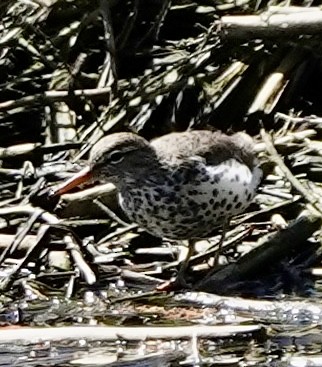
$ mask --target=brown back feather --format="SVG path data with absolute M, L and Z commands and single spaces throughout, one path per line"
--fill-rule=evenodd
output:
M 253 152 L 253 144 L 252 139 L 249 135 L 242 133 L 238 133 L 231 136 L 226 135 L 220 132 L 213 132 L 205 130 L 196 130 L 182 133 L 172 133 L 153 140 L 151 144 L 156 150 L 160 158 L 169 159 L 174 163 L 191 157 L 198 156 L 206 160 L 207 164 L 216 165 L 228 159 L 233 158 L 244 163 L 251 169 L 256 165 L 256 158 Z

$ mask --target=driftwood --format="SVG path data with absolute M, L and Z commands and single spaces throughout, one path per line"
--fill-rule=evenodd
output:
M 322 221 L 321 217 L 311 215 L 301 217 L 294 223 L 287 228 L 279 231 L 275 235 L 270 235 L 267 239 L 263 239 L 263 243 L 255 249 L 250 252 L 235 263 L 228 265 L 214 273 L 214 274 L 197 284 L 195 288 L 201 291 L 216 293 L 228 293 L 234 285 L 246 279 L 251 279 L 266 272 L 269 266 L 273 263 L 277 263 L 283 259 L 288 254 L 302 247 L 306 240 L 316 231 L 320 229 Z
M 25 229 L 26 233 L 36 219 L 36 218 L 40 217 L 49 224 L 42 225 L 39 231 L 36 242 L 30 247 L 25 256 L 13 269 L 12 273 L 2 280 L 1 285 L 2 289 L 4 289 L 10 285 L 19 271 L 25 266 L 28 261 L 38 254 L 39 254 L 42 248 L 48 242 L 48 233 L 51 226 L 59 225 L 59 220 L 54 215 L 40 209 L 36 209 L 28 205 L 17 207 L 12 208 L 0 209 L 0 216 L 19 214 L 30 215 L 29 223 L 27 220 Z M 65 244 L 75 262 L 76 263 L 81 274 L 89 284 L 94 284 L 97 278 L 89 266 L 85 261 L 79 246 L 72 235 L 66 234 L 64 237 Z M 21 232 L 21 236 L 15 238 L 15 240 L 9 245 L 1 255 L 0 264 L 4 261 L 5 257 L 17 248 L 23 240 L 23 232 Z
M 35 242 L 37 237 L 36 235 L 25 235 L 21 242 L 17 245 L 17 250 L 21 251 L 21 250 L 25 251 L 29 249 Z M 16 235 L 2 234 L 0 236 L 0 247 L 2 250 L 10 246 L 10 245 L 14 240 Z
M 179 339 L 204 338 L 219 338 L 228 337 L 237 334 L 255 333 L 260 331 L 261 327 L 257 325 L 252 325 L 210 326 L 206 326 L 199 325 L 195 326 L 169 327 L 120 327 L 88 326 L 68 327 L 46 328 L 27 328 L 7 329 L 0 334 L 0 343 L 6 343 L 21 342 L 30 343 L 31 340 L 38 343 L 45 341 L 51 341 L 63 339 L 65 340 L 72 339 L 77 340 L 82 339 L 107 341 L 116 341 L 120 339 L 131 341 L 145 341 L 153 339 Z
M 233 39 L 275 38 L 279 37 L 292 38 L 295 36 L 320 34 L 322 27 L 322 10 L 318 7 L 313 7 L 309 8 L 297 7 L 271 6 L 267 11 L 260 14 L 261 15 L 235 16 L 223 16 L 218 23 L 220 26 L 223 37 L 227 37 Z
M 289 169 L 278 154 L 273 144 L 271 139 L 267 133 L 263 130 L 261 130 L 261 134 L 264 142 L 266 144 L 266 148 L 271 158 L 279 167 L 288 180 L 292 185 L 303 197 L 307 202 L 311 205 L 312 209 L 316 210 L 318 214 L 322 215 L 322 202 L 319 196 L 312 193 L 307 189 L 303 185 L 298 179 L 296 179 Z
M 280 300 L 246 299 L 238 297 L 220 296 L 213 294 L 198 292 L 188 292 L 184 294 L 179 294 L 174 297 L 174 305 L 187 304 L 190 306 L 196 306 L 206 308 L 213 308 L 218 310 L 223 309 L 224 312 L 229 311 L 246 318 L 250 316 L 260 322 L 268 322 L 276 324 L 295 325 L 299 325 L 311 322 L 320 324 L 322 320 L 322 308 L 320 303 L 313 299 L 291 300 L 290 299 Z

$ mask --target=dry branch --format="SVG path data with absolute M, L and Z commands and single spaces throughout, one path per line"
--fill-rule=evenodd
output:
M 204 308 L 211 307 L 218 309 L 222 309 L 226 312 L 229 311 L 246 317 L 250 317 L 259 322 L 263 321 L 265 322 L 291 325 L 306 324 L 310 321 L 314 324 L 320 324 L 322 317 L 322 309 L 320 301 L 311 298 L 300 300 L 292 300 L 288 298 L 276 300 L 245 299 L 238 297 L 225 297 L 207 293 L 197 292 L 187 292 L 187 293 L 175 295 L 174 299 L 178 304 L 203 306 Z
M 51 226 L 59 226 L 60 221 L 56 216 L 41 209 L 27 205 L 9 208 L 0 208 L 0 216 L 17 215 L 27 215 L 30 217 L 29 221 L 39 217 L 47 223 L 41 226 L 38 232 L 37 240 L 27 251 L 26 255 L 5 279 L 3 279 L 1 285 L 2 289 L 6 288 L 27 262 L 33 260 L 37 253 L 39 253 L 41 249 L 48 245 L 48 237 Z M 64 236 L 64 241 L 81 274 L 88 284 L 94 284 L 96 281 L 96 276 L 85 260 L 78 244 L 70 233 Z M 22 238 L 20 238 L 19 242 L 14 241 L 5 251 L 1 256 L 3 261 L 6 253 L 10 253 L 13 247 L 21 243 Z M 25 225 L 26 228 L 30 226 L 28 220 Z M 70 232 L 68 229 L 64 232 Z
M 316 231 L 321 227 L 321 217 L 311 215 L 301 217 L 293 224 L 271 236 L 267 239 L 263 239 L 264 242 L 239 260 L 235 264 L 230 264 L 219 270 L 207 279 L 199 283 L 194 289 L 211 293 L 216 292 L 223 293 L 227 292 L 237 283 L 253 276 L 257 276 L 263 273 L 273 263 L 277 263 L 293 251 L 302 247 L 306 240 Z
M 269 10 L 259 15 L 237 16 L 223 16 L 218 23 L 221 29 L 221 33 L 223 37 L 234 39 L 274 38 L 280 37 L 291 38 L 298 36 L 320 34 L 322 29 L 322 10 L 318 7 L 307 8 L 299 7 L 271 7 Z
M 265 144 L 266 144 L 266 148 L 269 154 L 271 159 L 273 160 L 276 165 L 278 165 L 282 172 L 292 185 L 303 197 L 318 213 L 322 214 L 322 203 L 318 195 L 312 194 L 310 190 L 306 189 L 304 185 L 296 178 L 285 164 L 281 157 L 280 157 L 273 144 L 270 136 L 266 133 L 264 129 L 261 130 L 261 135 Z
M 191 339 L 192 337 L 203 338 L 219 338 L 232 336 L 238 334 L 252 333 L 260 331 L 261 327 L 257 325 L 206 326 L 196 325 L 197 326 L 167 327 L 119 327 L 91 326 L 39 328 L 19 328 L 2 330 L 0 337 L 0 343 L 6 343 L 21 342 L 30 343 L 31 340 L 36 343 L 46 341 L 74 339 L 75 340 L 83 339 L 88 340 L 99 340 L 114 341 L 121 340 L 144 341 L 154 339 Z

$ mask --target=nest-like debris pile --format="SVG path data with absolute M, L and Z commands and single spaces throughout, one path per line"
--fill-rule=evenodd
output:
M 76 278 L 83 284 L 102 286 L 120 284 L 120 280 L 136 288 L 153 287 L 174 274 L 184 248 L 180 245 L 172 246 L 145 235 L 138 228 L 125 226 L 118 211 L 114 188 L 110 185 L 63 196 L 61 204 L 35 202 L 38 191 L 45 187 L 56 184 L 78 169 L 92 144 L 108 133 L 119 131 L 135 131 L 149 139 L 169 132 L 197 128 L 219 129 L 225 131 L 246 131 L 256 138 L 265 178 L 256 202 L 245 215 L 235 220 L 226 239 L 225 258 L 234 263 L 216 271 L 210 281 L 199 284 L 198 289 L 214 292 L 234 292 L 253 294 L 295 290 L 303 294 L 312 288 L 311 278 L 303 275 L 302 269 L 318 263 L 320 255 L 314 256 L 318 245 L 316 240 L 306 241 L 320 226 L 321 136 L 321 120 L 313 115 L 321 115 L 320 9 L 311 7 L 285 8 L 275 6 L 265 10 L 266 3 L 224 3 L 177 1 L 49 1 L 7 1 L 0 5 L 1 20 L 0 32 L 1 56 L 0 124 L 1 194 L 0 206 L 2 289 L 16 291 L 32 273 L 37 280 L 67 291 L 68 296 L 80 288 L 73 288 Z M 278 228 L 284 228 L 307 208 L 312 212 L 256 250 L 241 258 L 261 236 Z M 202 248 L 191 261 L 195 268 L 191 279 L 198 279 L 208 271 L 206 263 L 215 251 Z M 303 247 L 309 260 L 303 265 Z M 291 258 L 294 266 L 284 265 Z M 268 130 L 273 131 L 273 144 Z M 297 282 L 299 278 L 309 282 Z

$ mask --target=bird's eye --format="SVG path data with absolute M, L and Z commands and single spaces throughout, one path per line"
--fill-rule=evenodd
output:
M 115 164 L 120 163 L 124 158 L 124 156 L 121 151 L 116 150 L 112 152 L 111 152 L 109 156 L 109 159 L 110 163 Z

